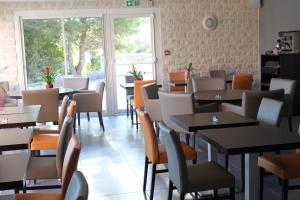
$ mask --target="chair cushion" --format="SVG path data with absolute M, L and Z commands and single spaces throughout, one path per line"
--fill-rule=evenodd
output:
M 62 194 L 58 193 L 34 193 L 30 194 L 17 194 L 15 199 L 18 200 L 63 200 L 63 198 Z
M 267 171 L 272 173 L 278 176 L 282 179 L 287 180 L 285 179 L 296 178 L 300 178 L 300 155 L 298 154 L 293 154 L 283 155 L 285 154 L 280 155 L 266 154 L 267 155 L 260 156 L 258 159 L 258 166 L 263 168 Z
M 197 152 L 190 146 L 184 142 L 181 142 L 181 146 L 183 150 L 186 160 L 196 160 L 197 158 Z M 159 144 L 159 163 L 152 163 L 155 164 L 159 164 L 166 163 L 168 162 L 167 158 L 167 154 L 166 149 L 164 144 Z
M 235 183 L 235 177 L 231 174 L 224 168 L 214 162 L 209 162 L 205 163 L 196 165 L 188 165 L 188 170 L 187 168 L 188 174 L 188 188 L 187 186 L 188 191 L 185 192 L 187 192 L 202 191 L 216 189 L 230 187 L 234 187 Z
M 27 180 L 40 179 L 59 179 L 56 166 L 56 158 L 54 157 L 31 157 L 29 162 L 27 171 L 26 178 Z
M 31 150 L 56 150 L 58 142 L 59 134 L 52 134 L 50 133 L 46 134 L 35 133 L 33 137 L 33 139 L 31 145 Z

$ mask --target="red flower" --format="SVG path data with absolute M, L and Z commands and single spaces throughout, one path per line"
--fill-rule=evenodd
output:
M 48 75 L 50 74 L 50 67 L 47 65 L 45 68 L 45 74 Z

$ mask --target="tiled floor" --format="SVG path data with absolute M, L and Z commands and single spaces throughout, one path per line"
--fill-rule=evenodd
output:
M 129 119 L 124 115 L 103 118 L 106 130 L 106 132 L 101 131 L 97 118 L 92 118 L 89 124 L 86 119 L 82 119 L 81 127 L 77 131 L 82 140 L 82 151 L 80 157 L 79 168 L 84 174 L 88 180 L 90 191 L 89 199 L 94 200 L 100 199 L 105 200 L 112 199 L 132 200 L 149 199 L 149 194 L 150 182 L 148 180 L 147 193 L 143 195 L 142 188 L 144 161 L 143 137 L 141 132 L 132 127 Z M 265 199 L 272 200 L 280 199 L 281 191 L 277 179 L 274 177 L 270 176 L 265 178 Z M 166 173 L 157 175 L 155 190 L 154 199 L 159 200 L 163 200 L 167 199 L 167 191 L 168 175 Z M 232 156 L 230 159 L 230 167 L 231 171 L 237 178 L 237 184 L 240 185 L 240 161 L 239 156 Z M 289 191 L 289 199 L 299 199 L 300 191 Z M 198 161 L 206 161 L 206 152 L 199 149 L 198 157 Z M 235 199 L 243 199 L 243 193 L 237 191 Z M 178 199 L 177 192 L 174 192 L 174 199 Z M 221 155 L 219 161 L 223 164 Z M 192 198 L 186 195 L 187 200 Z M 152 177 L 149 173 L 148 177 Z M 284 123 L 283 128 L 286 128 Z

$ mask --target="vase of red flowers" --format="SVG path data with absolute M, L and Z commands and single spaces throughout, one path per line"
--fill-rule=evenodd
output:
M 56 76 L 55 73 L 54 73 L 50 70 L 50 66 L 47 65 L 44 70 L 44 72 L 42 72 L 42 78 L 44 82 L 45 80 L 46 84 L 46 88 L 53 88 L 53 83 L 54 81 Z

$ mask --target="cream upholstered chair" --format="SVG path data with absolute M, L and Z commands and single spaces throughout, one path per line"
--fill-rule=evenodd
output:
M 87 77 L 64 77 L 63 80 L 63 86 L 64 88 L 68 88 L 76 90 L 88 90 L 89 82 L 89 78 Z
M 65 184 L 67 188 L 64 192 L 48 193 L 40 193 L 20 194 L 16 194 L 15 200 L 66 200 L 88 200 L 88 184 L 83 174 L 79 171 L 75 171 L 73 174 L 71 179 L 69 183 Z M 65 177 L 62 181 L 67 181 Z
M 247 91 L 243 93 L 242 100 L 242 105 L 240 106 L 235 105 L 227 103 L 222 103 L 221 106 L 221 110 L 224 111 L 231 111 L 240 115 L 254 119 L 256 119 L 258 110 L 261 103 L 262 98 L 266 97 L 269 98 L 277 100 L 282 101 L 284 93 L 284 89 L 278 89 L 280 90 L 264 91 Z
M 291 132 L 292 130 L 292 121 L 294 97 L 296 85 L 296 81 L 294 80 L 284 79 L 276 78 L 272 78 L 270 84 L 270 90 L 280 89 L 284 89 L 284 100 L 283 98 L 284 103 L 282 112 L 282 116 L 284 117 L 288 117 L 289 123 L 289 128 Z
M 193 92 L 203 91 L 208 90 L 224 90 L 226 87 L 225 83 L 225 79 L 221 78 L 214 78 L 210 79 L 206 78 L 201 78 L 199 79 L 194 79 L 192 80 L 193 88 Z
M 23 103 L 24 106 L 31 105 L 41 105 L 41 108 L 37 122 L 39 123 L 48 122 L 57 122 L 58 120 L 58 108 L 59 94 L 59 90 L 58 88 L 54 88 L 52 89 L 32 90 L 28 90 L 22 91 L 22 95 Z
M 103 121 L 102 112 L 102 106 L 103 96 L 105 84 L 104 82 L 98 82 L 97 85 L 95 92 L 85 93 L 76 93 L 73 95 L 73 99 L 76 101 L 77 105 L 77 112 L 78 124 L 80 127 L 80 113 L 83 112 L 97 112 L 98 114 L 100 124 L 104 132 L 104 130 L 105 130 Z
M 67 174 L 70 176 L 73 172 L 76 169 L 80 150 L 80 142 L 78 137 L 74 135 L 68 135 L 73 133 L 69 131 L 72 127 L 72 119 L 70 116 L 66 116 L 62 129 L 59 135 L 57 150 L 57 153 L 55 157 L 51 156 L 51 157 L 42 156 L 44 157 L 32 157 L 30 158 L 26 174 L 26 180 L 54 179 L 59 179 L 63 177 Z M 25 193 L 26 190 L 39 189 L 52 188 L 56 186 L 48 186 L 50 185 L 42 186 L 26 186 L 26 183 L 23 190 Z M 56 185 L 57 189 L 61 185 Z
M 268 98 L 263 98 L 259 107 L 258 113 L 257 116 L 257 120 L 265 124 L 267 124 L 275 126 L 279 126 L 281 115 L 284 102 Z
M 143 97 L 144 103 L 144 111 L 148 113 L 152 121 L 157 122 L 162 120 L 162 116 L 160 104 L 160 100 L 158 94 L 158 89 L 159 89 L 156 83 L 151 83 L 153 84 L 149 84 L 142 86 L 141 91 Z
M 9 88 L 9 82 L 7 81 L 0 81 L 0 106 L 9 107 L 11 107 L 18 106 L 18 102 L 16 100 L 10 99 L 8 98 Z

